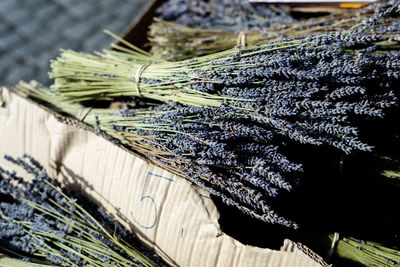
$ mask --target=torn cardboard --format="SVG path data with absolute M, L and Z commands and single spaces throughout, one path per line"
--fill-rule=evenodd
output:
M 119 217 L 124 225 L 136 232 L 141 240 L 157 251 L 170 265 L 177 266 L 267 266 L 312 267 L 322 266 L 307 255 L 287 246 L 281 251 L 260 248 L 244 245 L 220 231 L 218 220 L 219 215 L 216 207 L 206 191 L 193 185 L 189 182 L 147 162 L 139 157 L 117 146 L 92 132 L 63 123 L 45 109 L 30 101 L 22 98 L 3 88 L 1 93 L 4 104 L 0 109 L 0 166 L 16 168 L 3 159 L 4 153 L 17 157 L 27 152 L 41 162 L 52 177 L 57 177 L 62 183 L 82 190 L 104 206 L 109 212 Z

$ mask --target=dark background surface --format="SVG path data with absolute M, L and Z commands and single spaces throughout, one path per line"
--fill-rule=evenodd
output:
M 0 86 L 13 86 L 20 80 L 28 81 L 34 79 L 47 85 L 51 83 L 47 74 L 49 70 L 49 60 L 57 56 L 60 48 L 89 52 L 107 48 L 114 39 L 103 33 L 104 28 L 120 35 L 141 12 L 149 0 L 17 0 L 0 0 Z

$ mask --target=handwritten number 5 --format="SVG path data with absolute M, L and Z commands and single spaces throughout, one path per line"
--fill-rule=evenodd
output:
M 152 201 L 154 209 L 154 219 L 152 224 L 148 226 L 144 225 L 142 225 L 139 221 L 138 222 L 131 211 L 131 215 L 132 215 L 134 221 L 142 227 L 142 228 L 149 229 L 153 228 L 157 222 L 158 216 L 157 205 L 154 199 L 149 195 L 143 195 L 145 194 L 144 192 L 148 183 L 150 177 L 153 176 L 162 179 L 164 179 L 170 182 L 172 182 L 175 180 L 166 177 L 148 172 L 145 179 L 141 194 L 140 200 L 141 202 L 146 199 L 148 199 Z

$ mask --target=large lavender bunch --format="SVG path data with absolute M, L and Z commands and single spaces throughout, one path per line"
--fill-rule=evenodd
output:
M 98 266 L 110 264 L 120 266 L 156 266 L 147 256 L 150 256 L 161 264 L 161 262 L 156 256 L 138 243 L 136 239 L 101 209 L 94 208 L 94 205 L 86 206 L 90 212 L 83 208 L 79 203 L 89 204 L 76 194 L 75 198 L 67 196 L 58 182 L 50 178 L 39 162 L 27 155 L 20 158 L 4 157 L 9 161 L 23 168 L 27 172 L 35 177 L 29 182 L 20 177 L 14 172 L 10 172 L 0 168 L 0 251 L 11 254 L 29 261 L 40 262 L 46 260 L 51 263 L 71 266 L 94 265 Z M 142 252 L 130 246 L 135 243 Z
M 113 116 L 99 118 L 100 122 L 100 129 L 108 130 L 110 128 L 121 133 L 133 134 L 141 139 L 141 143 L 150 144 L 156 149 L 166 153 L 155 160 L 163 166 L 168 165 L 182 170 L 183 176 L 222 199 L 226 204 L 235 206 L 249 215 L 268 222 L 282 224 L 296 229 L 297 225 L 277 215 L 268 204 L 269 200 L 277 196 L 280 190 L 291 191 L 292 187 L 290 182 L 302 169 L 301 165 L 289 161 L 280 151 L 273 132 L 269 129 L 246 122 L 241 116 L 236 116 L 232 110 L 219 108 L 207 109 L 200 107 L 188 107 L 172 103 L 145 110 L 124 110 Z M 146 153 L 146 157 L 155 158 L 152 154 Z
M 51 88 L 68 101 L 80 101 L 100 99 L 112 99 L 117 96 L 140 96 L 165 102 L 172 101 L 187 105 L 211 107 L 227 110 L 239 117 L 283 137 L 302 143 L 317 145 L 323 144 L 335 147 L 349 153 L 354 149 L 369 151 L 372 148 L 358 140 L 358 131 L 353 119 L 373 117 L 382 117 L 384 109 L 396 104 L 399 73 L 399 55 L 395 39 L 400 25 L 396 22 L 390 22 L 390 17 L 398 15 L 398 1 L 394 6 L 374 15 L 346 32 L 335 32 L 293 41 L 287 40 L 267 45 L 239 50 L 235 49 L 212 55 L 175 63 L 154 62 L 141 73 L 140 81 L 136 81 L 137 77 L 131 78 L 144 66 L 131 61 L 135 58 L 136 52 L 121 55 L 105 53 L 102 58 L 66 51 L 53 63 L 51 76 L 57 79 Z
M 292 22 L 296 21 L 279 6 L 269 7 L 251 4 L 247 1 L 237 0 L 208 0 L 204 1 L 198 0 L 169 0 L 161 6 L 158 10 L 160 18 L 169 21 L 173 21 L 180 25 L 192 27 L 199 27 L 207 29 L 217 29 L 229 31 L 237 33 L 241 31 L 261 31 L 272 25 Z
M 277 215 L 268 204 L 269 200 L 277 196 L 280 190 L 291 191 L 293 186 L 289 182 L 303 169 L 300 165 L 291 162 L 278 151 L 278 145 L 272 143 L 273 136 L 271 132 L 247 123 L 239 117 L 229 114 L 229 110 L 211 109 L 205 109 L 201 107 L 187 107 L 177 104 L 171 103 L 147 109 L 126 109 L 122 110 L 102 109 L 93 109 L 81 121 L 94 127 L 96 132 L 113 141 L 123 145 L 145 156 L 154 163 L 185 178 L 221 199 L 225 204 L 234 206 L 249 216 L 271 223 L 276 223 L 296 228 L 296 224 Z M 83 107 L 79 104 L 63 102 L 46 88 L 34 82 L 28 84 L 22 82 L 14 89 L 19 95 L 33 99 L 57 111 L 79 118 L 79 114 Z

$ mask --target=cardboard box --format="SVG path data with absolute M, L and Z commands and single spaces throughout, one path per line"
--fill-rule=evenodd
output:
M 133 152 L 118 146 L 95 134 L 94 130 L 76 120 L 59 115 L 44 107 L 15 95 L 5 88 L 0 88 L 0 100 L 4 101 L 0 109 L 0 166 L 14 168 L 1 157 L 5 154 L 17 157 L 25 153 L 30 154 L 42 163 L 52 177 L 57 178 L 64 184 L 86 193 L 119 219 L 127 228 L 138 234 L 140 239 L 154 249 L 167 262 L 173 266 L 232 266 L 309 267 L 326 266 L 319 256 L 290 240 L 286 240 L 280 251 L 244 245 L 221 231 L 218 221 L 219 212 L 207 192 L 193 185 L 184 179 L 151 164 Z M 143 13 L 122 36 L 137 45 L 142 46 L 146 41 L 145 32 L 154 15 L 154 11 L 161 1 L 151 0 Z

